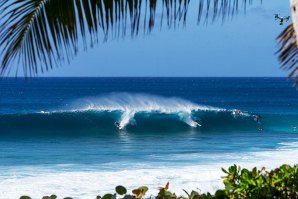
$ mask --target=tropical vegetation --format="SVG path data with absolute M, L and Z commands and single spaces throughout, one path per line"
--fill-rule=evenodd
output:
M 254 168 L 252 170 L 244 169 L 236 165 L 231 166 L 227 169 L 222 169 L 224 176 L 222 177 L 224 186 L 225 188 L 221 190 L 217 190 L 214 194 L 208 193 L 200 193 L 200 191 L 194 191 L 188 192 L 184 189 L 184 196 L 178 196 L 173 192 L 170 191 L 170 185 L 168 182 L 164 187 L 160 187 L 157 195 L 152 198 L 159 199 L 229 199 L 227 198 L 236 199 L 273 199 L 271 198 L 280 199 L 298 199 L 298 164 L 293 166 L 287 165 L 283 165 L 271 171 L 267 171 L 264 167 L 260 169 Z M 151 198 L 153 197 L 145 197 L 149 187 L 143 186 L 133 189 L 131 194 L 128 194 L 127 189 L 123 186 L 120 185 L 115 188 L 115 193 L 108 193 L 102 196 L 97 196 L 96 199 L 134 199 Z M 52 195 L 50 196 L 45 196 L 41 199 L 56 199 L 57 195 Z M 28 196 L 23 196 L 19 199 L 32 199 Z M 66 199 L 71 199 L 71 197 L 67 197 Z
M 159 22 L 159 27 L 165 26 L 168 28 L 174 28 L 185 25 L 190 0 L 77 0 L 0 0 L 0 75 L 3 76 L 13 71 L 13 65 L 23 66 L 16 68 L 16 74 L 22 72 L 26 76 L 33 76 L 69 61 L 79 52 L 80 47 L 86 50 L 88 48 L 98 44 L 101 39 L 107 41 L 109 37 L 123 37 L 128 34 L 133 38 L 142 32 L 145 34 L 151 32 L 156 25 L 157 19 L 161 18 Z M 253 0 L 198 0 L 198 23 L 208 23 L 208 20 L 213 22 L 220 18 L 223 21 L 236 15 L 240 8 L 246 9 L 246 6 L 252 4 Z M 291 71 L 289 77 L 293 77 L 298 81 L 297 75 L 298 71 L 297 65 L 298 61 L 298 55 L 295 26 L 291 23 L 280 35 L 277 39 L 279 43 L 280 48 L 278 52 L 282 68 Z M 160 8 L 161 16 L 156 17 L 158 8 Z M 159 2 L 162 6 L 156 6 Z M 262 0 L 255 0 L 261 3 Z

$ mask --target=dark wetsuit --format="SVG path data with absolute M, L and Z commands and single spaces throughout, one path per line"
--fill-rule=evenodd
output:
M 120 128 L 120 123 L 119 122 L 115 122 L 115 126 L 118 128 Z

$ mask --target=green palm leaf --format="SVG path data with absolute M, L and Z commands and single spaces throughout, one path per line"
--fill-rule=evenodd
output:
M 133 37 L 137 36 L 141 31 L 145 34 L 152 31 L 156 23 L 157 4 L 161 2 L 161 20 L 158 25 L 161 29 L 164 23 L 167 28 L 176 27 L 186 22 L 188 6 L 191 0 L 163 0 L 159 1 L 155 0 L 1 0 L 0 5 L 0 60 L 1 64 L 0 69 L 0 73 L 2 76 L 9 73 L 12 69 L 12 65 L 17 64 L 23 66 L 21 70 L 25 76 L 31 76 L 48 70 L 65 62 L 69 62 L 78 52 L 81 46 L 86 49 L 99 43 L 100 38 L 106 41 L 110 37 L 123 37 L 128 34 Z M 205 17 L 205 22 L 211 17 L 213 22 L 220 17 L 224 20 L 228 16 L 233 16 L 237 11 L 239 6 L 245 6 L 253 0 L 242 0 L 240 5 L 240 0 L 199 0 L 198 17 L 198 23 Z
M 280 46 L 280 47 L 277 53 L 279 54 L 279 59 L 281 63 L 281 67 L 283 70 L 290 71 L 289 78 L 294 78 L 295 84 L 297 84 L 298 82 L 298 49 L 296 37 L 297 37 L 293 24 L 291 24 L 278 36 L 277 41 Z

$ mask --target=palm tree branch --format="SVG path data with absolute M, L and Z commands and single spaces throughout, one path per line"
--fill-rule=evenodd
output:
M 281 64 L 281 67 L 283 70 L 290 71 L 288 78 L 294 78 L 296 85 L 298 82 L 298 55 L 297 36 L 292 23 L 278 36 L 277 41 L 278 45 L 280 46 L 278 52 L 277 50 L 279 60 Z
M 4 25 L 9 27 L 0 31 L 0 45 L 5 43 L 4 47 L 3 52 L 7 52 L 3 56 L 2 69 L 1 73 L 6 69 L 8 65 L 15 56 L 22 50 L 25 50 L 20 48 L 24 45 L 28 50 L 30 45 L 32 45 L 33 38 L 30 32 L 35 30 L 32 27 L 38 18 L 40 11 L 44 5 L 47 0 L 40 0 L 32 2 L 23 2 L 19 0 L 15 2 L 19 7 L 11 10 L 5 15 L 8 19 Z M 36 62 L 36 56 L 29 56 L 27 57 L 34 65 Z M 25 53 L 32 54 L 30 53 L 35 53 L 34 48 L 32 48 Z M 6 6 L 1 12 L 5 12 L 10 6 Z M 25 43 L 23 43 L 27 40 L 32 42 Z M 18 23 L 11 23 L 15 21 Z M 9 24 L 13 24 L 10 27 Z M 7 1 L 2 3 L 7 3 Z
M 10 71 L 12 65 L 16 62 L 21 63 L 25 76 L 30 75 L 34 75 L 60 65 L 66 61 L 69 62 L 76 55 L 81 44 L 87 49 L 89 45 L 92 47 L 97 43 L 102 32 L 104 40 L 107 40 L 109 35 L 115 37 L 124 36 L 128 28 L 132 37 L 137 36 L 141 29 L 140 25 L 144 24 L 144 32 L 151 32 L 155 24 L 155 20 L 157 5 L 157 0 L 2 0 L 0 3 L 0 47 L 2 51 L 0 54 L 0 74 L 3 75 Z M 160 27 L 162 27 L 162 21 L 165 20 L 167 28 L 176 27 L 181 22 L 185 24 L 187 16 L 187 12 L 190 0 L 162 0 L 162 9 L 165 13 L 161 13 L 161 20 Z M 232 13 L 236 12 L 238 8 L 238 0 L 200 0 L 199 5 L 199 13 L 198 22 L 206 11 L 206 20 L 212 11 L 213 22 L 221 15 L 223 20 Z M 149 17 L 142 18 L 141 14 L 143 6 L 148 4 Z M 242 0 L 244 6 L 248 0 Z M 126 25 L 129 20 L 130 26 Z

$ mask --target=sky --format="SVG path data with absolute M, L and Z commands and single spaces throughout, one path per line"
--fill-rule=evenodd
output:
M 78 55 L 69 63 L 38 76 L 44 76 L 107 77 L 131 77 L 135 76 L 156 77 L 186 77 L 190 76 L 201 77 L 253 77 L 276 76 L 286 76 L 287 73 L 279 69 L 279 64 L 276 53 L 277 49 L 275 40 L 278 35 L 287 25 L 281 26 L 274 19 L 274 14 L 279 13 L 282 15 L 290 15 L 289 1 L 281 0 L 263 0 L 262 5 L 259 0 L 255 0 L 252 6 L 249 6 L 245 14 L 241 11 L 236 17 L 222 24 L 221 21 L 207 25 L 197 25 L 197 6 L 190 5 L 187 24 L 185 28 L 156 30 L 147 35 L 141 35 L 133 39 L 129 37 L 111 40 L 100 43 L 92 49 L 88 49 L 85 53 L 81 48 Z

